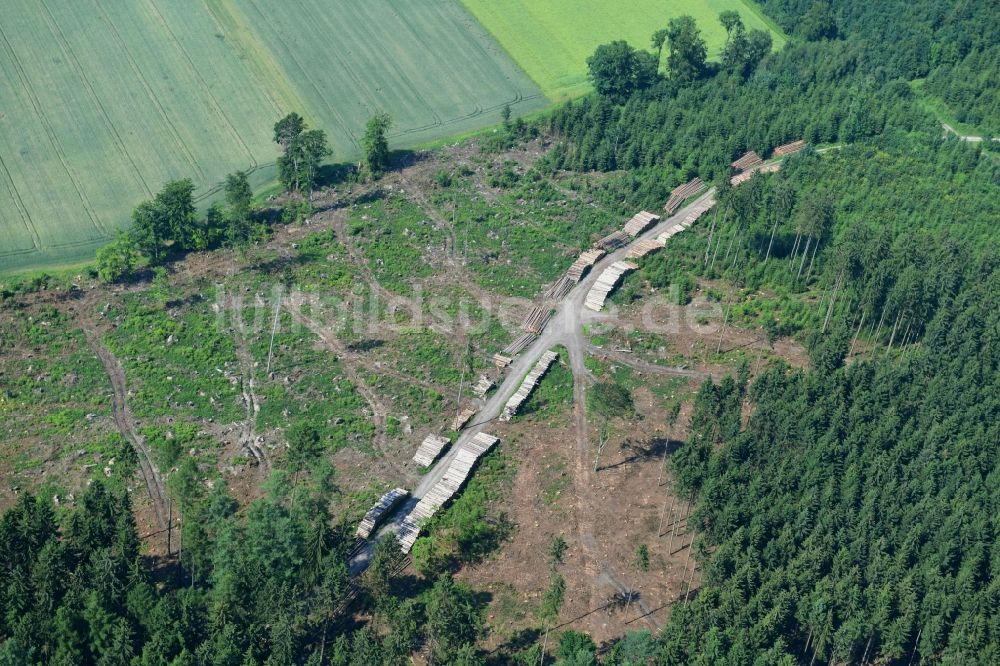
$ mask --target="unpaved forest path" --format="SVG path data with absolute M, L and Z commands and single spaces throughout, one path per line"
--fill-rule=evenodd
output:
M 583 567 L 590 577 L 590 609 L 607 606 L 609 586 L 619 593 L 631 591 L 615 573 L 609 564 L 601 561 L 600 548 L 594 533 L 593 514 L 595 482 L 585 403 L 586 389 L 590 376 L 584 360 L 590 342 L 583 330 L 583 323 L 594 320 L 607 319 L 609 315 L 586 310 L 584 304 L 588 293 L 603 270 L 614 262 L 624 259 L 631 245 L 638 241 L 653 238 L 678 222 L 696 205 L 714 196 L 716 188 L 711 188 L 672 216 L 660 222 L 634 239 L 632 243 L 610 253 L 594 264 L 590 271 L 556 306 L 553 314 L 539 336 L 513 360 L 503 381 L 486 401 L 444 456 L 423 476 L 411 495 L 387 520 L 376 536 L 358 549 L 350 563 L 351 575 L 361 574 L 370 562 L 375 543 L 382 535 L 399 530 L 403 518 L 416 504 L 444 475 L 461 446 L 496 420 L 507 401 L 518 388 L 524 376 L 544 353 L 555 346 L 562 345 L 567 348 L 574 381 L 574 421 L 576 433 L 574 488 L 577 499 L 576 523 L 579 543 L 584 562 Z M 660 625 L 641 598 L 634 602 L 641 609 L 644 621 L 656 630 Z M 701 376 L 695 371 L 654 366 L 658 371 L 685 376 Z
M 112 402 L 113 417 L 118 430 L 130 443 L 137 455 L 139 469 L 142 476 L 160 529 L 166 529 L 168 521 L 167 495 L 162 477 L 141 434 L 137 430 L 134 418 L 127 401 L 127 382 L 123 367 L 117 358 L 102 342 L 100 333 L 89 311 L 90 305 L 85 303 L 77 313 L 77 320 L 91 349 L 99 358 L 111 383 L 113 391 Z
M 352 354 L 348 350 L 345 344 L 322 325 L 301 312 L 300 304 L 291 299 L 285 299 L 285 307 L 294 321 L 305 327 L 315 335 L 323 347 L 337 356 L 346 377 L 353 383 L 355 388 L 368 405 L 372 413 L 372 419 L 375 430 L 373 445 L 393 471 L 399 474 L 406 474 L 398 462 L 394 461 L 388 450 L 387 419 L 389 411 L 387 406 L 380 400 L 377 394 L 369 385 L 358 369 Z
M 945 130 L 946 134 L 951 134 L 955 136 L 960 140 L 972 143 L 978 143 L 984 141 L 984 137 L 975 135 L 962 135 L 950 125 L 946 123 L 942 123 L 942 128 Z M 1000 137 L 995 137 L 989 140 L 995 142 L 1000 142 Z
M 711 377 L 718 379 L 713 373 L 686 368 L 670 366 L 663 366 L 648 362 L 625 353 L 596 347 L 592 345 L 587 345 L 587 352 L 592 356 L 609 359 L 643 373 L 658 375 L 669 375 L 683 377 L 691 379 L 705 379 Z

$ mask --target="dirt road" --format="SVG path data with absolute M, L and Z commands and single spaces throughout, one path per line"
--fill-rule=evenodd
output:
M 168 520 L 167 495 L 161 475 L 156 467 L 143 437 L 138 433 L 133 416 L 127 402 L 127 385 L 124 371 L 118 360 L 103 343 L 92 321 L 81 316 L 80 323 L 89 346 L 98 357 L 105 369 L 113 388 L 112 408 L 114 420 L 119 431 L 131 444 L 137 455 L 139 468 L 154 510 L 160 529 L 166 529 Z
M 404 518 L 427 492 L 441 480 L 461 445 L 482 431 L 488 431 L 490 426 L 499 416 L 506 402 L 519 386 L 523 378 L 543 353 L 557 345 L 564 345 L 569 351 L 569 362 L 574 374 L 575 416 L 578 425 L 577 460 L 578 477 L 587 473 L 590 449 L 586 434 L 586 415 L 582 413 L 587 373 L 584 363 L 585 351 L 589 342 L 583 331 L 583 323 L 597 317 L 606 319 L 608 315 L 595 313 L 584 307 L 586 296 L 603 270 L 613 263 L 624 259 L 628 250 L 628 245 L 608 254 L 594 265 L 590 271 L 562 300 L 543 331 L 509 366 L 505 379 L 479 410 L 449 450 L 420 481 L 409 499 L 396 510 L 376 536 L 351 559 L 350 568 L 352 574 L 361 573 L 368 566 L 374 547 L 374 542 L 390 530 L 398 532 Z M 711 188 L 673 216 L 664 220 L 634 239 L 633 243 L 641 240 L 653 238 L 677 223 L 697 204 L 713 196 L 716 189 Z M 595 541 L 585 522 L 580 529 L 581 543 L 585 546 Z

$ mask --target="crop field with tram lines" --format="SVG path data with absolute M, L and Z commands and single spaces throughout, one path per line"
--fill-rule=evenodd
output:
M 577 96 L 589 90 L 586 61 L 598 45 L 623 38 L 636 48 L 649 49 L 652 32 L 666 26 L 670 19 L 683 15 L 694 16 L 707 43 L 710 58 L 718 54 L 725 43 L 726 34 L 718 19 L 719 12 L 730 10 L 739 12 L 747 29 L 771 30 L 775 50 L 780 49 L 786 41 L 773 25 L 766 22 L 753 3 L 737 0 L 551 0 L 462 0 L 469 10 L 552 100 Z
M 545 96 L 457 0 L 430 2 L 423 0 L 288 0 L 279 4 L 253 0 L 138 0 L 121 4 L 105 0 L 7 0 L 0 25 L 0 272 L 82 262 L 128 222 L 131 209 L 172 179 L 192 177 L 201 201 L 213 196 L 226 173 L 240 169 L 252 171 L 252 181 L 260 185 L 273 177 L 277 147 L 271 143 L 272 123 L 289 111 L 299 111 L 311 125 L 327 131 L 337 161 L 356 158 L 365 121 L 377 110 L 389 111 L 395 121 L 390 138 L 394 147 L 410 146 L 469 131 L 498 121 L 505 103 L 518 115 L 547 105 Z

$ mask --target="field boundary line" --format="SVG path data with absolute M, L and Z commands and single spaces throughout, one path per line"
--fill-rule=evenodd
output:
M 38 0 L 43 9 L 46 21 L 50 26 L 50 30 L 55 36 L 67 58 L 72 61 L 79 77 L 84 83 L 92 99 L 99 110 L 104 120 L 108 131 L 122 155 L 126 158 L 131 165 L 140 184 L 148 196 L 152 196 L 152 192 L 132 156 L 129 152 L 106 110 L 72 48 L 66 39 L 63 31 L 44 0 Z
M 422 126 L 418 129 L 429 129 L 433 127 L 439 127 L 443 125 L 443 120 L 433 107 L 413 84 L 408 76 L 403 76 L 402 79 L 405 85 L 420 102 L 429 113 L 433 120 L 432 122 Z M 418 43 L 429 53 L 433 52 L 420 37 L 418 33 L 413 29 L 392 4 L 387 2 L 385 5 L 396 17 L 401 25 L 413 35 Z M 348 71 L 357 84 L 361 83 L 355 75 L 352 69 L 348 67 Z M 366 29 L 365 34 L 375 38 L 371 31 Z M 360 23 L 365 26 L 365 21 Z M 390 137 L 395 136 L 391 132 Z
M 368 110 L 369 116 L 382 109 L 378 109 L 369 89 L 370 87 L 362 82 L 346 60 L 342 58 L 336 49 L 333 49 L 333 56 L 342 71 L 343 70 L 354 83 L 358 91 L 358 101 L 362 103 Z M 332 30 L 337 26 L 332 26 L 327 22 L 323 13 L 318 11 L 312 11 L 313 16 L 319 16 L 318 21 Z M 428 105 L 417 94 L 417 98 L 426 106 Z M 316 10 L 310 5 L 307 11 Z
M 357 138 L 337 109 L 326 97 L 310 75 L 289 47 L 281 31 L 275 28 L 267 19 L 256 0 L 247 0 L 263 21 L 274 33 L 282 47 L 288 55 L 289 59 L 302 74 L 305 79 L 315 91 L 319 97 L 326 105 L 341 127 L 356 150 L 360 152 L 361 147 Z
M 0 153 L 0 168 L 3 172 L 5 177 L 5 184 L 32 242 L 33 248 L 28 250 L 11 251 L 0 256 L 8 256 L 8 254 L 20 254 L 34 252 L 40 249 L 41 243 L 36 229 L 28 211 L 14 182 L 10 172 L 3 159 L 3 155 Z
M 305 103 L 301 100 L 293 85 L 284 80 L 280 65 L 270 57 L 269 49 L 262 42 L 255 48 L 248 46 L 240 36 L 241 32 L 245 32 L 255 41 L 259 42 L 252 28 L 238 17 L 239 8 L 231 8 L 231 3 L 226 0 L 202 0 L 202 4 L 220 34 L 230 37 L 226 40 L 227 46 L 232 49 L 240 62 L 257 63 L 262 70 L 268 69 L 262 58 L 254 57 L 256 52 L 261 52 L 269 61 L 279 80 L 275 82 L 279 88 L 283 83 L 287 89 L 286 94 L 296 99 L 292 100 L 283 99 L 284 104 L 280 103 L 276 96 L 285 97 L 282 93 L 273 89 L 262 77 L 266 78 L 266 71 L 257 72 L 255 67 L 247 65 L 246 69 L 251 78 L 257 83 L 257 87 L 269 101 L 276 117 L 280 117 L 289 110 L 284 105 L 299 105 L 302 113 L 306 113 Z M 235 32 L 227 27 L 219 12 L 224 12 L 230 16 L 234 24 Z
M 177 130 L 176 126 L 172 122 L 146 78 L 141 68 L 138 64 L 104 6 L 102 5 L 101 0 L 91 0 L 93 5 L 100 11 L 101 16 L 113 35 L 150 101 L 158 111 L 163 121 L 170 131 L 196 176 L 200 180 L 205 180 L 205 175 L 190 149 Z
M 214 110 L 222 119 L 230 130 L 232 134 L 250 159 L 251 169 L 256 167 L 257 163 L 253 153 L 218 102 L 210 87 L 204 79 L 187 52 L 156 5 L 152 0 L 144 0 L 145 5 L 150 8 L 169 36 L 177 50 L 181 53 L 187 64 L 210 101 Z
M 96 229 L 106 236 L 107 232 L 103 229 L 102 224 L 98 221 L 89 201 L 84 192 L 76 176 L 68 164 L 68 159 L 50 122 L 45 114 L 17 55 L 6 34 L 0 25 L 0 35 L 7 49 L 19 79 L 36 113 L 41 121 L 51 145 L 79 196 L 82 206 Z
M 477 28 L 497 45 L 500 50 L 508 59 L 512 65 L 523 73 L 527 79 L 536 85 L 540 92 L 544 94 L 544 90 L 530 77 L 521 65 L 509 55 L 499 42 L 469 10 L 461 1 L 451 4 L 468 21 L 467 25 Z M 515 103 L 523 99 L 523 92 L 513 84 L 504 71 L 498 66 L 507 86 L 514 94 L 513 99 L 491 108 L 498 108 L 504 104 Z M 495 62 L 492 56 L 481 42 L 477 39 L 472 39 L 475 48 L 491 62 Z M 462 18 L 456 16 L 457 21 L 462 22 Z
M 782 39 L 784 43 L 781 48 L 783 48 L 792 42 L 792 37 L 786 33 L 783 28 L 760 8 L 754 0 L 738 0 L 740 4 L 746 8 L 748 12 L 753 15 L 765 25 L 769 30 Z M 774 49 L 776 51 L 781 49 Z
M 481 21 L 463 1 L 459 0 L 461 7 L 469 16 L 471 20 L 469 24 L 475 24 L 481 29 L 496 43 L 498 47 L 509 59 L 539 90 L 546 99 L 551 103 L 555 103 L 555 99 L 551 97 L 545 87 L 530 74 L 527 69 L 513 54 L 503 43 L 499 38 L 485 23 Z
M 496 66 L 497 71 L 501 74 L 507 88 L 514 93 L 513 98 L 492 106 L 482 107 L 477 101 L 474 105 L 475 110 L 470 113 L 441 120 L 440 124 L 406 129 L 389 136 L 404 136 L 424 131 L 432 127 L 444 127 L 472 119 L 494 110 L 499 109 L 506 105 L 512 105 L 541 96 L 533 95 L 524 98 L 522 91 L 513 85 L 509 77 L 500 66 Z M 522 67 L 502 49 L 497 41 L 460 2 L 457 7 L 460 13 L 465 16 L 455 16 L 456 22 L 470 26 L 474 25 L 479 27 L 487 37 L 496 42 L 501 51 L 509 60 L 512 65 L 527 76 Z M 495 64 L 495 60 L 482 43 L 473 37 L 469 39 L 477 51 L 489 62 Z M 410 30 L 418 42 L 426 49 L 430 50 L 423 38 L 404 21 L 395 7 L 389 7 Z M 531 78 L 527 77 L 530 82 L 534 83 L 541 93 L 541 89 Z

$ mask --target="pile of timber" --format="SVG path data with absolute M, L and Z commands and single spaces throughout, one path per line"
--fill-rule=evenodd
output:
M 551 315 L 551 309 L 541 306 L 535 306 L 528 314 L 521 325 L 521 330 L 527 333 L 531 333 L 537 335 L 541 332 Z
M 425 467 L 431 465 L 445 447 L 451 443 L 449 439 L 432 433 L 426 436 L 413 457 L 413 461 L 420 465 Z
M 579 282 L 587 271 L 605 254 L 604 250 L 595 248 L 583 252 L 570 267 L 567 272 L 566 276 L 575 283 Z
M 547 289 L 543 296 L 545 300 L 559 301 L 571 290 L 575 281 L 570 278 L 568 274 L 559 277 L 561 278 Z
M 731 177 L 730 182 L 733 187 L 738 186 L 752 178 L 754 174 L 758 172 L 763 173 L 773 173 L 779 171 L 781 167 L 781 163 L 779 162 L 768 164 L 763 164 L 756 168 L 751 169 Z
M 640 258 L 656 250 L 662 249 L 665 245 L 665 241 L 657 239 L 646 239 L 637 242 L 631 246 L 626 255 L 627 258 Z
M 678 208 L 682 205 L 685 200 L 704 191 L 707 187 L 700 178 L 696 177 L 688 182 L 674 189 L 667 203 L 664 208 L 668 215 L 674 214 Z
M 630 242 L 630 237 L 622 231 L 616 231 L 597 241 L 596 246 L 606 251 L 612 251 L 626 245 Z
M 780 146 L 774 149 L 773 154 L 774 157 L 791 155 L 801 150 L 806 146 L 806 142 L 803 140 L 799 140 Z
M 614 263 L 603 271 L 588 294 L 585 303 L 588 308 L 597 311 L 601 311 L 608 295 L 617 285 L 622 276 L 629 272 L 638 268 L 635 264 L 623 261 L 619 261 Z
M 730 184 L 734 187 L 738 186 L 752 178 L 756 170 L 748 170 L 733 176 L 730 179 Z
M 685 228 L 689 227 L 701 217 L 706 212 L 712 208 L 716 203 L 713 198 L 709 198 L 700 202 L 692 207 L 680 222 L 680 225 Z
M 533 341 L 537 335 L 525 332 L 509 344 L 502 350 L 501 355 L 505 357 L 512 357 L 519 353 Z
M 521 385 L 508 401 L 498 420 L 509 421 L 516 414 L 547 370 L 558 357 L 556 352 L 550 350 L 545 352 L 523 381 Z
M 377 526 L 392 510 L 395 506 L 410 494 L 409 491 L 401 488 L 396 488 L 383 495 L 365 515 L 358 527 L 356 533 L 359 538 L 364 539 L 368 539 Z
M 682 224 L 678 223 L 667 229 L 658 236 L 656 240 L 661 241 L 665 244 L 671 237 L 682 231 L 686 228 Z
M 473 391 L 479 398 L 483 398 L 490 389 L 494 386 L 494 382 L 490 378 L 485 375 L 481 375 L 477 384 L 473 387 Z
M 732 168 L 738 171 L 743 171 L 757 167 L 758 167 L 763 163 L 762 159 L 755 151 L 751 150 L 730 164 Z
M 408 553 L 419 535 L 421 522 L 432 516 L 461 489 L 478 459 L 495 445 L 499 439 L 481 431 L 469 441 L 460 446 L 440 481 L 432 487 L 404 518 L 398 531 L 398 535 L 402 551 Z
M 512 358 L 500 353 L 496 353 L 493 357 L 494 364 L 498 369 L 502 369 L 507 366 L 512 362 Z
M 627 235 L 634 238 L 652 225 L 660 220 L 660 216 L 646 211 L 641 211 L 631 218 L 625 225 L 622 230 Z
M 452 422 L 451 425 L 451 430 L 458 431 L 465 427 L 471 418 L 475 415 L 477 410 L 474 408 L 466 408 L 460 412 Z

